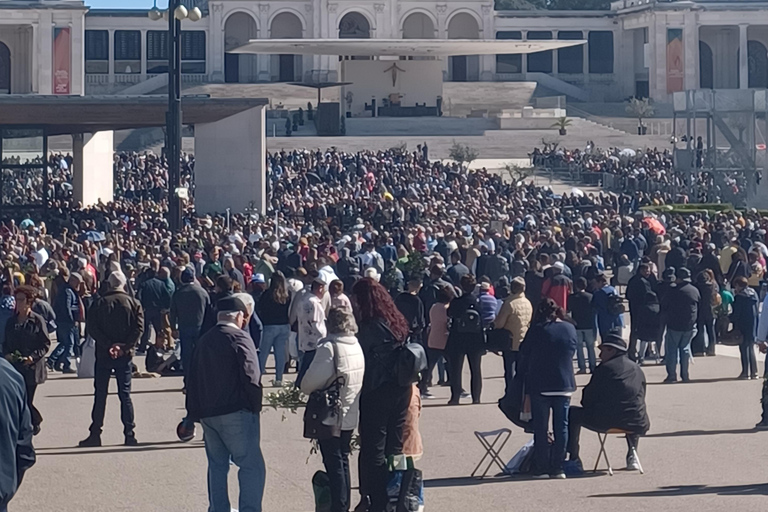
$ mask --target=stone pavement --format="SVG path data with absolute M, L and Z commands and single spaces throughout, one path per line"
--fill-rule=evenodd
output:
M 482 404 L 447 407 L 448 388 L 435 388 L 436 399 L 425 401 L 420 425 L 426 453 L 418 465 L 424 472 L 427 511 L 456 512 L 494 510 L 611 512 L 622 509 L 637 511 L 764 511 L 768 489 L 767 433 L 751 430 L 759 418 L 761 382 L 733 380 L 741 368 L 733 349 L 719 346 L 719 357 L 697 358 L 691 370 L 693 384 L 661 385 L 665 369 L 652 365 L 644 368 L 648 381 L 648 406 L 653 428 L 641 442 L 639 451 L 646 475 L 618 470 L 612 478 L 603 472 L 563 481 L 534 481 L 523 478 L 491 478 L 481 481 L 468 477 L 483 453 L 472 432 L 510 427 L 514 432 L 502 456 L 508 460 L 530 437 L 509 423 L 495 405 L 503 390 L 502 361 L 492 354 L 483 358 L 484 384 Z M 35 439 L 39 462 L 26 475 L 18 497 L 10 503 L 10 512 L 99 512 L 108 511 L 175 512 L 202 512 L 206 510 L 206 460 L 200 436 L 188 445 L 177 442 L 174 428 L 184 414 L 180 377 L 134 380 L 133 390 L 139 447 L 123 447 L 118 400 L 113 393 L 109 398 L 102 449 L 73 448 L 87 433 L 91 405 L 92 381 L 56 374 L 38 389 L 36 402 L 45 419 L 42 433 Z M 319 455 L 309 455 L 310 443 L 302 438 L 301 416 L 266 410 L 262 416 L 262 445 L 268 469 L 264 511 L 313 511 L 311 475 L 322 466 Z M 626 446 L 623 440 L 611 435 L 606 446 L 614 468 L 623 468 Z M 582 434 L 582 457 L 586 467 L 594 464 L 598 447 L 595 434 Z M 236 472 L 234 466 L 230 476 L 231 494 L 236 497 Z M 577 376 L 580 388 L 588 382 L 588 376 Z M 468 387 L 468 371 L 465 366 L 464 382 Z M 356 483 L 356 456 L 352 465 Z M 579 392 L 571 400 L 578 404 Z

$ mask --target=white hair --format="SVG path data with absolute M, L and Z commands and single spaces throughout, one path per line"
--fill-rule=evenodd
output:
M 217 313 L 217 321 L 222 322 L 227 322 L 237 324 L 239 320 L 242 316 L 242 311 L 221 311 Z
M 232 297 L 240 300 L 246 308 L 248 310 L 248 314 L 251 315 L 255 312 L 255 300 L 251 294 L 247 293 L 239 292 L 241 293 L 236 293 L 232 295 Z

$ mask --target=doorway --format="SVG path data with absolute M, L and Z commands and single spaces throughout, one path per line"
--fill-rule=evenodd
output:
M 11 57 L 9 48 L 4 43 L 0 42 L 0 94 L 11 94 Z

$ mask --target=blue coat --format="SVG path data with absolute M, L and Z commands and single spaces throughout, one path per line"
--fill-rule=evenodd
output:
M 606 286 L 601 289 L 593 292 L 592 304 L 597 314 L 598 329 L 601 334 L 615 328 L 623 328 L 623 319 L 621 314 L 616 315 L 608 311 L 609 301 L 608 296 L 617 294 L 616 290 L 611 286 Z
M 520 368 L 526 375 L 525 385 L 526 393 L 533 394 L 548 392 L 574 392 L 576 388 L 572 362 L 577 344 L 577 335 L 575 327 L 569 322 L 562 321 L 537 324 L 530 327 L 520 347 L 520 357 L 524 362 L 525 368 Z
M 32 441 L 32 434 L 31 415 L 27 404 L 25 383 L 22 377 L 5 358 L 0 358 L 0 455 L 0 510 L 5 510 L 8 503 L 15 494 L 25 471 L 34 465 L 36 459 Z

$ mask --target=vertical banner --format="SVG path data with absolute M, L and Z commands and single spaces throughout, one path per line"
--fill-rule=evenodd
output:
M 70 94 L 71 65 L 71 41 L 70 28 L 66 27 L 54 27 L 53 52 L 53 94 L 58 95 L 66 95 Z
M 683 41 L 683 28 L 671 28 L 667 30 L 667 47 L 666 60 L 667 82 L 667 93 L 671 93 L 684 91 L 684 64 Z

